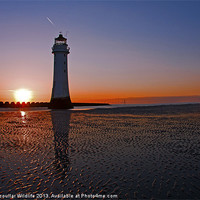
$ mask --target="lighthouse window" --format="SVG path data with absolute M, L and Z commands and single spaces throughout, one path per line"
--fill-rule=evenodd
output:
M 63 71 L 66 72 L 66 70 Z
M 64 53 L 64 58 L 66 56 Z
M 65 62 L 64 63 L 65 65 Z

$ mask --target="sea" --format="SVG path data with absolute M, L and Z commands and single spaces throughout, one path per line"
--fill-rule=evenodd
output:
M 200 104 L 179 104 L 129 105 L 125 104 L 115 105 L 92 107 L 76 107 L 70 110 L 52 110 L 45 108 L 18 109 L 1 108 L 0 115 L 0 199 L 98 199 L 199 199 L 200 195 Z

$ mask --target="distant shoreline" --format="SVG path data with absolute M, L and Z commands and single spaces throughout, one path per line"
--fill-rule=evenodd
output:
M 49 107 L 50 103 L 48 102 L 32 102 L 30 103 L 31 102 L 24 103 L 26 102 L 19 103 L 21 102 L 14 103 L 16 102 L 4 102 L 6 103 L 0 102 L 0 108 L 22 108 L 37 107 Z M 103 103 L 72 103 L 73 106 L 100 106 L 109 105 L 111 104 Z

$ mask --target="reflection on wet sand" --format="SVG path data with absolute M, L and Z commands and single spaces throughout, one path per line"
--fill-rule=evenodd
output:
M 0 194 L 15 194 L 19 193 L 28 194 L 47 194 L 46 196 L 38 197 L 34 199 L 62 199 L 52 194 L 71 194 L 69 195 L 84 194 L 84 199 L 91 199 L 87 195 L 93 194 L 102 195 L 108 195 L 107 198 L 111 199 L 110 195 L 114 195 L 114 198 L 125 199 L 198 199 L 200 195 L 199 187 L 200 183 L 199 173 L 200 173 L 199 163 L 200 157 L 199 150 L 200 146 L 199 139 L 200 115 L 200 107 L 190 106 L 181 107 L 166 107 L 128 108 L 79 111 L 67 111 L 63 110 L 53 111 L 0 112 Z M 67 198 L 75 199 L 71 196 Z
M 56 170 L 66 172 L 69 167 L 69 157 L 68 153 L 69 149 L 68 139 L 70 126 L 70 115 L 71 115 L 70 111 L 53 111 L 51 112 L 51 116 L 52 122 L 54 135 L 55 151 L 55 162 Z

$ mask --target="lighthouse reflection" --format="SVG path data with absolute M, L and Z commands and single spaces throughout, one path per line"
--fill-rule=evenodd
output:
M 68 139 L 69 132 L 70 126 L 70 115 L 71 115 L 70 111 L 66 110 L 64 111 L 60 111 L 56 110 L 58 111 L 51 111 L 51 115 L 53 128 L 54 134 L 55 152 L 55 164 L 56 170 L 61 171 L 64 173 L 67 171 L 68 171 L 69 165 L 68 148 L 69 148 Z

